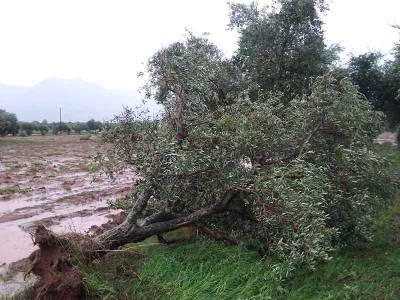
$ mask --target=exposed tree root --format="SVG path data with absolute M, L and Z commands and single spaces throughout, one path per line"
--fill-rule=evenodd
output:
M 62 299 L 69 300 L 82 299 L 84 295 L 84 287 L 81 273 L 71 263 L 67 254 L 60 243 L 58 243 L 57 238 L 43 226 L 38 226 L 34 236 L 34 243 L 39 245 L 39 249 L 31 254 L 32 265 L 30 271 L 41 279 L 35 284 L 34 300 L 56 299 Z

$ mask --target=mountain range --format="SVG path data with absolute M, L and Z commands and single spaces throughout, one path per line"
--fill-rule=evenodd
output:
M 62 113 L 62 120 L 67 122 L 72 121 L 86 121 L 93 118 L 100 121 L 112 119 L 114 115 L 119 114 L 122 110 L 124 106 L 135 107 L 142 105 L 141 97 L 137 93 L 113 90 L 107 89 L 97 84 L 88 82 L 80 79 L 67 79 L 51 78 L 42 81 L 31 87 L 25 87 L 0 84 L 0 108 L 17 115 L 18 120 L 23 121 L 41 121 L 45 119 L 50 122 L 59 120 L 59 110 L 61 107 Z M 151 113 L 156 113 L 161 109 L 154 103 L 150 102 L 146 106 Z

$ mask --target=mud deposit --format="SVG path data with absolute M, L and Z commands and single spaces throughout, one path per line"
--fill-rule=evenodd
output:
M 0 139 L 0 268 L 4 271 L 10 263 L 28 256 L 34 250 L 30 233 L 35 225 L 42 224 L 56 232 L 63 232 L 70 231 L 82 233 L 87 232 L 94 225 L 99 225 L 109 222 L 120 212 L 108 209 L 108 202 L 127 193 L 135 180 L 134 174 L 126 172 L 117 176 L 115 181 L 111 181 L 103 175 L 94 177 L 90 172 L 93 156 L 102 149 L 97 140 L 80 140 L 80 136 L 34 136 L 30 137 L 9 137 Z

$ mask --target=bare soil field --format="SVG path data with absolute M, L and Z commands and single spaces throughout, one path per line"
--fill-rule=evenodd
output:
M 117 175 L 115 182 L 102 175 L 94 177 L 90 171 L 94 155 L 103 148 L 93 137 L 89 140 L 81 140 L 79 135 L 63 136 L 47 136 L 13 137 L 0 138 L 0 268 L 4 270 L 10 263 L 26 257 L 34 250 L 30 234 L 33 227 L 38 224 L 43 224 L 56 232 L 72 231 L 81 233 L 88 232 L 94 226 L 110 222 L 120 212 L 108 208 L 109 201 L 126 194 L 136 179 L 133 173 L 125 172 Z

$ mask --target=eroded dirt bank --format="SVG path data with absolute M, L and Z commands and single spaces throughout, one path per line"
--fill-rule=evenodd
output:
M 108 209 L 108 202 L 127 193 L 136 179 L 134 174 L 126 172 L 117 176 L 114 183 L 104 176 L 98 176 L 94 179 L 90 171 L 93 156 L 101 149 L 99 143 L 94 140 L 81 140 L 79 136 L 34 136 L 21 138 L 0 138 L 0 277 L 10 264 L 29 255 L 34 249 L 31 238 L 30 232 L 35 225 L 42 224 L 56 232 L 86 232 L 94 225 L 99 225 L 109 222 L 120 212 Z

